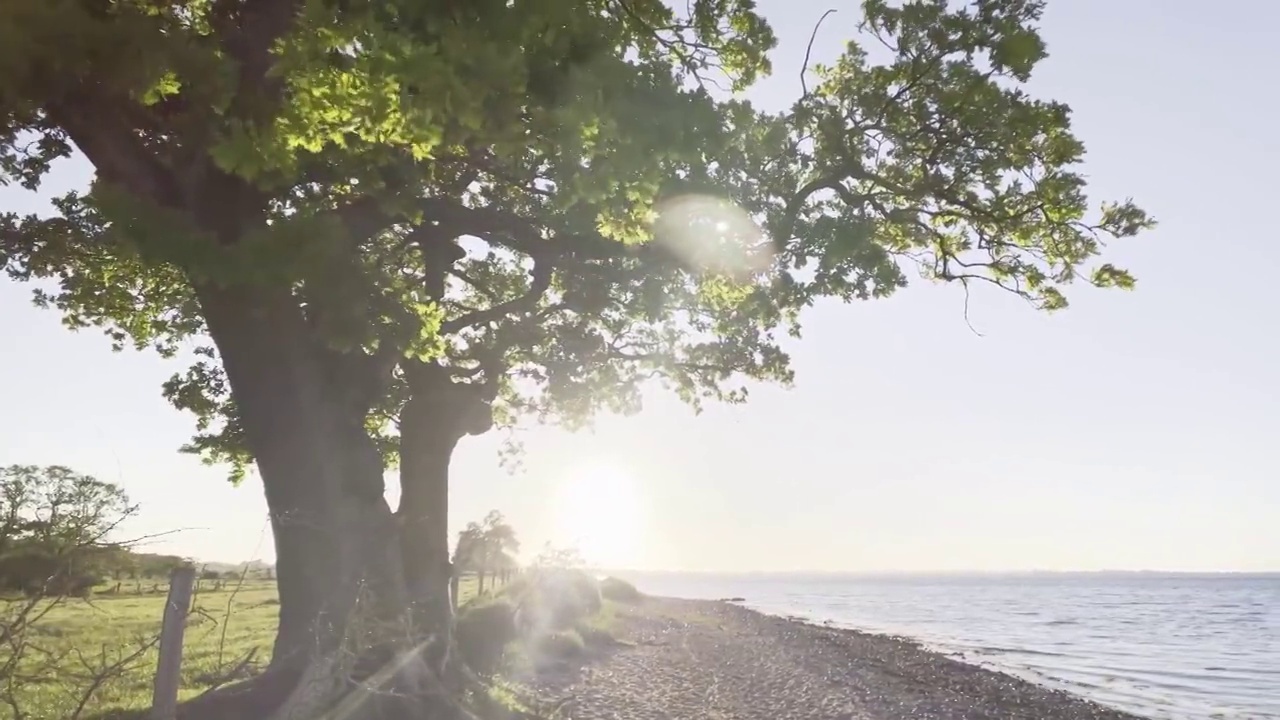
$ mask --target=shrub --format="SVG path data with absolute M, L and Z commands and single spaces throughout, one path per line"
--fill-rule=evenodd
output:
M 533 650 L 538 659 L 569 660 L 579 658 L 585 653 L 586 645 L 580 634 L 575 630 L 570 629 L 551 632 L 537 637 L 533 643 Z
M 596 614 L 603 605 L 599 585 L 593 577 L 579 570 L 544 569 L 522 576 L 503 589 L 502 597 L 507 598 L 516 606 L 516 624 L 527 637 L 555 630 L 569 629 L 583 618 Z
M 466 665 L 479 674 L 490 675 L 499 669 L 506 645 L 516 639 L 515 607 L 507 600 L 499 598 L 488 602 L 471 604 L 456 618 L 455 637 L 458 651 Z
M 644 595 L 635 586 L 624 580 L 613 577 L 607 577 L 599 583 L 599 589 L 602 597 L 612 601 L 631 604 L 637 603 L 644 599 Z
M 43 580 L 37 579 L 30 580 L 22 589 L 23 594 L 28 597 L 64 597 L 87 598 L 91 595 L 94 587 L 102 582 L 101 578 L 95 575 L 84 573 L 60 573 Z
M 525 590 L 518 598 L 519 615 L 518 624 L 530 635 L 572 628 L 581 619 L 599 612 L 603 605 L 598 584 L 591 576 L 580 570 L 541 570 L 531 577 Z

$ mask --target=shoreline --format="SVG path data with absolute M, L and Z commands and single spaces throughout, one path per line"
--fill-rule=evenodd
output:
M 581 666 L 564 667 L 535 679 L 530 686 L 540 698 L 564 705 L 564 717 L 574 720 L 616 718 L 665 720 L 713 718 L 723 720 L 1145 720 L 1142 716 L 1105 706 L 1087 698 L 964 661 L 928 649 L 914 639 L 813 623 L 804 619 L 773 616 L 727 601 L 650 597 L 635 606 L 617 605 L 610 629 L 620 642 L 617 646 L 597 653 Z
M 862 638 L 872 638 L 881 641 L 898 643 L 911 648 L 916 652 L 925 653 L 946 661 L 1007 678 L 1013 681 L 1028 684 L 1048 693 L 1065 696 L 1094 705 L 1102 710 L 1130 720 L 1151 720 L 1147 716 L 1113 706 L 1091 698 L 1083 694 L 1025 677 L 995 664 L 983 665 L 929 645 L 926 641 L 912 636 L 843 626 L 831 621 L 819 621 L 796 615 L 775 615 L 743 605 L 746 599 L 733 599 L 710 601 L 731 606 L 770 620 L 780 620 L 818 630 L 827 630 Z M 665 600 L 675 598 L 661 598 Z

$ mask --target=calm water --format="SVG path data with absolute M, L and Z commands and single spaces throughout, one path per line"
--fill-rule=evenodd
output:
M 772 614 L 793 615 L 848 627 L 907 636 L 966 661 L 1005 671 L 1148 717 L 1163 720 L 1204 720 L 1208 718 L 1280 718 L 1280 575 L 1056 574 L 906 576 L 721 575 L 634 573 L 624 575 L 650 594 L 692 598 L 745 597 L 747 606 Z

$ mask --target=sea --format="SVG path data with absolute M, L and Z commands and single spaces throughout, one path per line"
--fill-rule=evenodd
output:
M 616 572 L 648 594 L 699 599 L 743 598 L 743 605 L 769 614 L 873 632 L 905 636 L 962 661 L 1005 672 L 1155 720 L 1203 720 L 1280 718 L 1280 574 L 1177 574 L 1134 572 L 896 575 L 728 574 Z

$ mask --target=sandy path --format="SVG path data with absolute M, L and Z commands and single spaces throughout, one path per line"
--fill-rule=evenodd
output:
M 1133 716 L 1007 676 L 966 665 L 894 638 L 813 626 L 765 616 L 722 603 L 654 599 L 620 614 L 618 636 L 632 645 L 608 653 L 584 667 L 541 679 L 535 687 L 548 700 L 565 699 L 561 715 L 572 720 L 966 720 L 1135 720 Z

